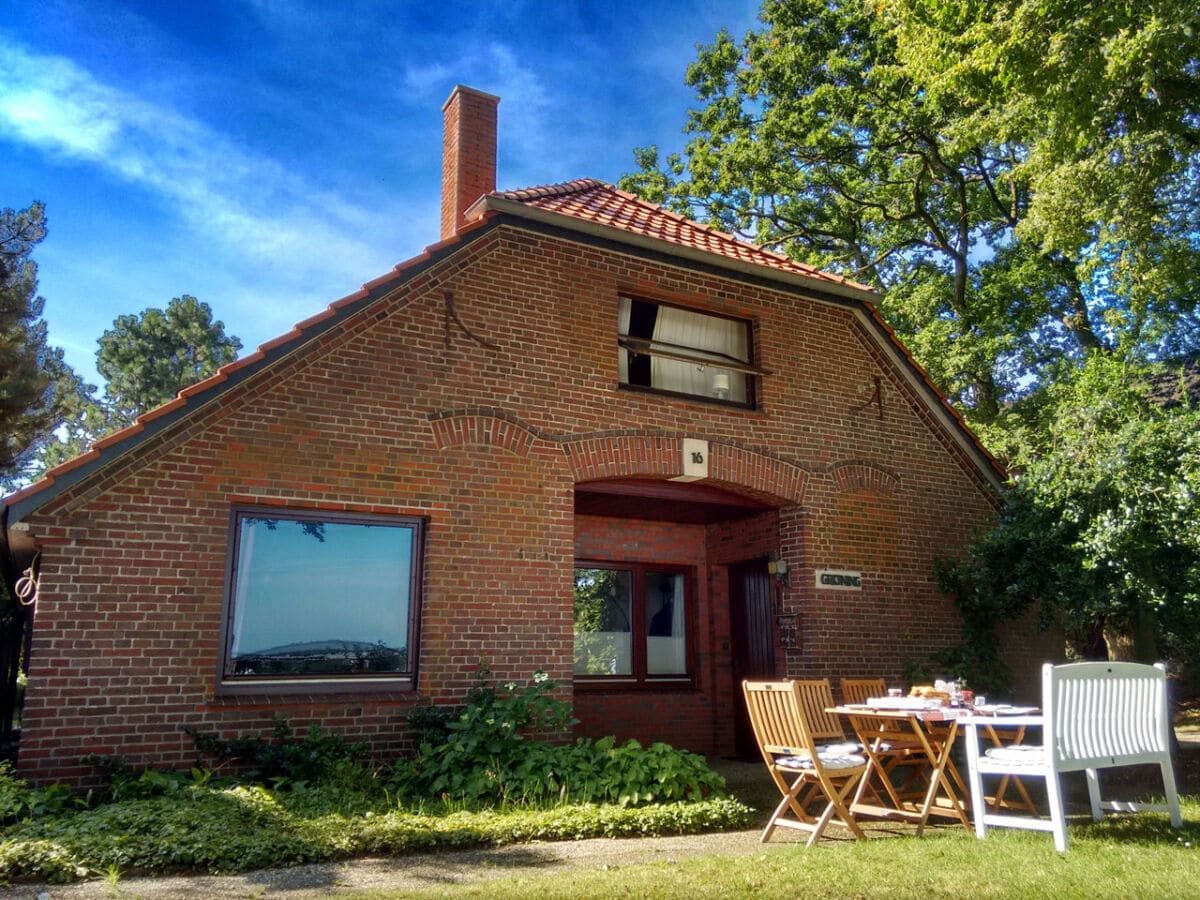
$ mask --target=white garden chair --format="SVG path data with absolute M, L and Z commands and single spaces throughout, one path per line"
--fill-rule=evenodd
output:
M 1023 828 L 1053 832 L 1056 851 L 1065 852 L 1067 839 L 1060 773 L 1083 770 L 1086 774 L 1092 819 L 1100 822 L 1103 810 L 1122 812 L 1147 811 L 1169 812 L 1172 826 L 1183 826 L 1170 753 L 1171 718 L 1168 706 L 1164 666 L 1118 662 L 1087 662 L 1055 666 L 1045 663 L 1042 674 L 1042 716 L 991 718 L 977 717 L 965 721 L 970 789 L 977 838 L 984 839 L 988 826 Z M 1011 776 L 1046 779 L 1050 820 L 997 811 L 987 811 L 983 776 Z M 1142 764 L 1159 765 L 1165 793 L 1165 803 L 1102 801 L 1097 771 L 1101 769 Z M 980 733 L 988 724 L 1043 725 L 1042 746 L 993 747 L 981 753 Z

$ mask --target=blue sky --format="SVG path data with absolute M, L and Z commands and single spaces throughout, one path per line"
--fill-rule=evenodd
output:
M 685 111 L 697 101 L 682 79 L 699 43 L 709 43 L 723 26 L 738 36 L 755 25 L 758 0 L 692 0 L 497 2 L 307 2 L 303 0 L 143 0 L 136 2 L 30 0 L 5 4 L 0 26 L 0 207 L 23 209 L 36 199 L 45 202 L 50 235 L 35 251 L 51 342 L 64 348 L 69 364 L 94 383 L 96 341 L 116 316 L 162 306 L 186 292 L 206 301 L 248 352 L 438 240 L 441 106 L 457 82 L 500 96 L 498 186 L 505 189 L 593 176 L 611 182 L 634 168 L 632 148 L 656 143 L 665 151 L 682 148 Z

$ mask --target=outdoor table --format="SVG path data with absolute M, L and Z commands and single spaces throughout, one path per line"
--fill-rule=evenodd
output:
M 959 716 L 968 714 L 968 710 L 895 705 L 881 706 L 852 704 L 827 710 L 848 717 L 868 760 L 868 768 L 860 783 L 851 807 L 854 812 L 885 818 L 898 818 L 918 823 L 916 833 L 920 836 L 931 814 L 955 818 L 970 832 L 972 828 L 963 799 L 970 794 L 950 757 L 958 731 Z M 928 785 L 919 803 L 908 800 L 897 793 L 891 784 L 884 766 L 889 747 L 900 742 L 922 754 L 928 766 Z M 863 795 L 871 778 L 878 772 L 891 805 L 873 804 L 863 802 Z

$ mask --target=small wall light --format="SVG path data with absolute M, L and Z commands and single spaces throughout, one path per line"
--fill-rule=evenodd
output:
M 773 554 L 768 562 L 768 574 L 784 585 L 790 588 L 790 573 L 787 562 L 781 558 L 778 554 Z

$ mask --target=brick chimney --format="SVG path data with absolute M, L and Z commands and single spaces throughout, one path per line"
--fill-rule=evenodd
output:
M 495 191 L 497 151 L 497 110 L 499 98 L 458 84 L 443 107 L 444 122 L 441 208 L 441 239 L 453 237 L 463 224 L 465 211 L 484 194 Z

